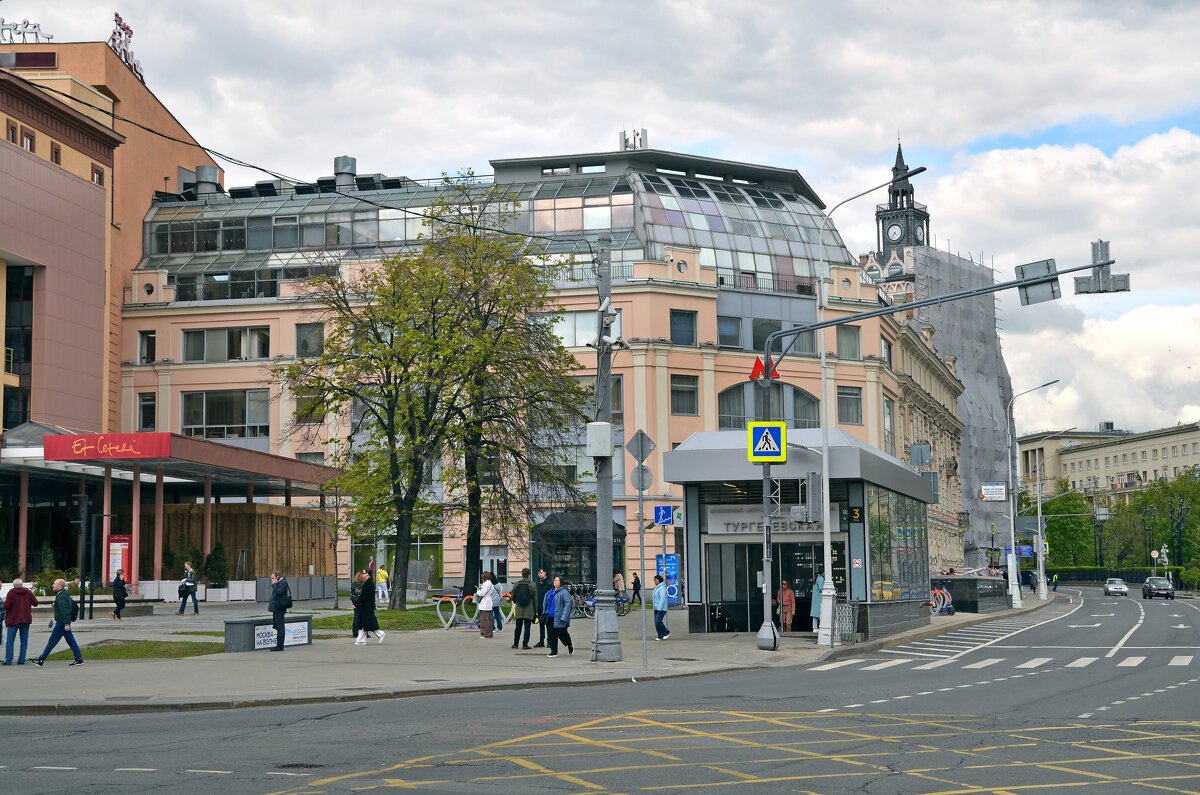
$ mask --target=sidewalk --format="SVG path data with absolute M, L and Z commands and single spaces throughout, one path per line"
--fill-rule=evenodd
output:
M 640 614 L 636 610 L 618 620 L 623 660 L 612 664 L 590 661 L 593 621 L 575 619 L 570 627 L 576 653 L 547 659 L 546 649 L 512 650 L 511 624 L 489 641 L 472 629 L 389 632 L 381 645 L 371 638 L 365 646 L 355 646 L 348 632 L 315 631 L 312 646 L 289 647 L 279 655 L 265 652 L 229 653 L 170 660 L 90 661 L 82 667 L 68 667 L 66 661 L 49 662 L 41 669 L 29 664 L 2 668 L 0 714 L 63 714 L 223 709 L 252 706 L 368 700 L 456 692 L 651 680 L 728 671 L 796 666 L 836 657 L 859 654 L 971 624 L 1010 616 L 1051 604 L 1034 601 L 1023 610 L 933 618 L 931 625 L 880 641 L 818 649 L 812 635 L 782 638 L 777 652 L 759 651 L 754 634 L 688 635 L 682 611 L 669 615 L 670 640 L 655 642 L 652 617 L 647 610 L 647 670 L 643 670 Z M 172 634 L 185 631 L 223 631 L 223 620 L 265 614 L 264 606 L 251 603 L 207 603 L 198 615 L 177 616 L 173 604 L 160 604 L 153 615 L 114 622 L 105 614 L 72 626 L 86 658 L 89 644 L 110 640 L 222 641 L 218 637 Z M 30 632 L 29 657 L 39 655 L 50 635 L 45 623 L 36 621 Z M 299 603 L 292 612 L 303 613 L 332 605 L 332 600 Z

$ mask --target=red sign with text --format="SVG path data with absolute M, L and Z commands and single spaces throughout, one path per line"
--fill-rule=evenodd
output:
M 66 435 L 44 437 L 44 460 L 69 461 L 73 460 L 166 458 L 170 456 L 170 433 L 129 433 L 121 434 Z

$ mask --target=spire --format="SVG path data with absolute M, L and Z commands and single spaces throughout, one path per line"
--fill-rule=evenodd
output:
M 910 181 L 906 178 L 892 183 L 889 189 L 889 209 L 896 209 L 914 206 L 914 193 Z M 905 163 L 901 144 L 898 139 L 895 164 L 892 170 L 893 178 L 899 178 L 910 170 Z
M 908 171 L 908 169 L 904 161 L 901 143 L 898 141 L 897 151 L 895 163 L 893 169 L 893 173 L 897 176 Z

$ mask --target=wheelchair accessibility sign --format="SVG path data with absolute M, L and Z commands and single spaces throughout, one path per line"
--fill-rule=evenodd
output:
M 748 426 L 748 460 L 752 462 L 771 462 L 786 463 L 786 422 L 750 422 Z

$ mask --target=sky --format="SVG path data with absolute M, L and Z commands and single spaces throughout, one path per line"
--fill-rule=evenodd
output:
M 1135 432 L 1200 420 L 1200 269 L 1188 264 L 1200 249 L 1200 59 L 1195 55 L 1200 3 L 1161 1 L 848 2 L 709 0 L 509 3 L 275 0 L 122 0 L 118 9 L 90 0 L 0 0 L 0 18 L 36 22 L 57 41 L 107 40 L 116 9 L 134 32 L 131 44 L 148 86 L 202 145 L 304 181 L 331 174 L 335 155 L 356 156 L 360 172 L 426 178 L 467 168 L 490 174 L 489 159 L 615 150 L 620 131 L 647 128 L 650 147 L 797 169 L 829 206 L 888 179 L 899 139 L 909 165 L 929 168 L 913 180 L 917 201 L 928 206 L 935 245 L 988 264 L 1006 282 L 1020 264 L 1054 257 L 1060 269 L 1091 262 L 1090 241 L 1108 239 L 1115 272 L 1131 274 L 1131 293 L 1074 296 L 1073 277 L 1063 277 L 1060 301 L 1022 307 L 1011 290 L 997 297 L 1005 357 L 1016 393 L 1057 378 L 1059 383 L 1015 400 L 1017 433 L 1074 427 L 1092 431 L 1104 420 Z M 882 191 L 839 208 L 833 219 L 854 256 L 875 249 L 874 205 L 887 199 Z M 224 163 L 227 186 L 253 184 L 267 175 Z

